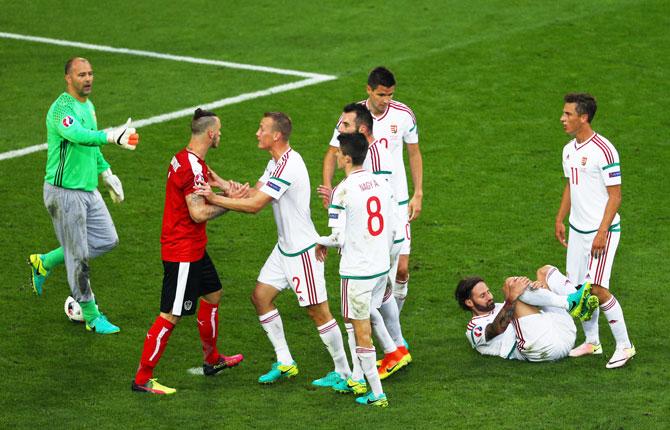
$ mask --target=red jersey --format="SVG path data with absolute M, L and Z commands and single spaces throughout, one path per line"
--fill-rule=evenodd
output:
M 204 255 L 207 242 L 206 227 L 206 222 L 196 224 L 190 216 L 186 200 L 187 196 L 195 191 L 197 185 L 206 183 L 208 175 L 208 168 L 204 161 L 193 153 L 183 149 L 172 158 L 168 171 L 165 202 L 162 226 L 161 241 L 161 250 L 162 260 L 172 262 L 192 262 L 201 259 Z

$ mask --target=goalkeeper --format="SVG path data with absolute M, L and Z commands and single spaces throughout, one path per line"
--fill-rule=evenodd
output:
M 91 64 L 84 58 L 75 57 L 67 61 L 65 68 L 66 91 L 59 96 L 49 109 L 46 119 L 48 148 L 45 180 L 43 190 L 44 203 L 52 219 L 56 235 L 61 246 L 45 254 L 34 254 L 29 256 L 33 289 L 37 295 L 41 295 L 44 282 L 53 268 L 65 262 L 71 295 L 81 306 L 87 330 L 102 334 L 116 333 L 121 330 L 109 321 L 98 309 L 90 286 L 89 271 L 90 260 L 114 248 L 118 243 L 118 237 L 109 212 L 97 188 L 100 175 L 114 202 L 121 203 L 124 198 L 122 185 L 118 177 L 112 173 L 109 163 L 104 159 L 100 147 L 108 143 L 114 143 L 125 149 L 134 150 L 140 138 L 130 126 L 130 118 L 126 125 L 109 131 L 98 131 L 94 105 L 88 98 L 91 92 L 94 78 Z

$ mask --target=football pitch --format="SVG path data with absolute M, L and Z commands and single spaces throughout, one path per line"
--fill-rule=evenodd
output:
M 301 428 L 668 428 L 670 424 L 670 360 L 665 332 L 670 280 L 665 260 L 670 253 L 669 144 L 670 3 L 666 1 L 445 1 L 364 3 L 322 2 L 143 2 L 30 2 L 20 5 L 0 0 L 0 191 L 0 236 L 4 246 L 0 258 L 0 428 Z M 221 147 L 208 153 L 207 162 L 221 176 L 255 184 L 269 157 L 258 149 L 255 134 L 263 111 L 285 111 L 295 124 L 291 144 L 306 159 L 313 191 L 321 181 L 322 158 L 343 105 L 364 98 L 367 73 L 379 64 L 390 68 L 398 81 L 395 99 L 412 106 L 417 118 L 424 165 L 423 213 L 413 224 L 409 296 L 400 318 L 415 361 L 383 383 L 391 405 L 386 410 L 357 407 L 351 397 L 309 385 L 332 368 L 332 362 L 311 321 L 288 291 L 277 300 L 291 351 L 301 370 L 297 378 L 262 387 L 255 381 L 274 362 L 274 353 L 249 300 L 258 272 L 275 243 L 276 229 L 269 207 L 254 216 L 231 213 L 208 223 L 209 251 L 224 285 L 220 316 L 219 349 L 225 354 L 244 353 L 244 363 L 212 379 L 187 372 L 201 364 L 200 342 L 194 316 L 179 323 L 155 373 L 161 382 L 178 389 L 176 396 L 158 398 L 129 391 L 146 332 L 158 312 L 163 271 L 159 243 L 168 162 L 189 140 L 189 110 L 208 105 L 223 120 Z M 604 355 L 536 364 L 483 357 L 471 349 L 464 335 L 468 316 L 455 303 L 452 292 L 461 276 L 482 275 L 500 302 L 502 281 L 509 275 L 532 275 L 544 263 L 565 269 L 565 250 L 554 238 L 554 220 L 563 189 L 561 149 L 568 140 L 559 121 L 565 92 L 591 92 L 600 102 L 592 127 L 611 140 L 619 152 L 623 175 L 622 234 L 610 286 L 622 306 L 637 356 L 622 369 L 604 369 L 615 345 L 604 317 L 599 323 Z M 59 246 L 41 196 L 46 152 L 39 149 L 21 156 L 14 152 L 46 143 L 44 119 L 50 104 L 64 89 L 63 64 L 72 55 L 88 57 L 96 73 L 92 96 L 100 128 L 122 124 L 129 115 L 140 123 L 141 142 L 136 152 L 122 151 L 108 144 L 102 151 L 123 183 L 126 201 L 117 206 L 103 192 L 121 241 L 117 249 L 91 262 L 91 284 L 103 311 L 122 329 L 114 336 L 93 335 L 65 318 L 62 305 L 69 293 L 64 267 L 49 276 L 43 297 L 35 297 L 29 287 L 27 255 Z M 338 258 L 332 251 L 325 268 L 332 312 L 339 317 Z M 314 190 L 311 215 L 320 234 L 327 233 L 327 216 Z

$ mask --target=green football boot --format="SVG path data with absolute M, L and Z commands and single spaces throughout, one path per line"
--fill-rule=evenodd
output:
M 590 283 L 587 282 L 577 287 L 576 291 L 572 293 L 567 296 L 568 307 L 568 311 L 571 316 L 575 318 L 580 318 L 581 313 L 582 315 L 583 308 L 587 301 L 590 296 L 591 287 Z
M 343 380 L 336 384 L 332 386 L 332 389 L 339 393 L 353 393 L 357 395 L 364 394 L 367 392 L 367 387 L 365 379 L 358 380 L 354 380 L 351 378 L 346 379 L 348 380 Z
M 332 387 L 337 384 L 341 382 L 346 382 L 346 380 L 340 376 L 339 372 L 331 371 L 325 376 L 321 378 L 312 381 L 312 385 L 322 387 Z
M 42 294 L 43 288 L 43 284 L 51 272 L 45 268 L 40 254 L 31 254 L 28 259 L 28 263 L 31 268 L 31 283 L 34 293 L 38 296 Z
M 378 397 L 374 395 L 371 391 L 367 396 L 356 397 L 356 403 L 369 406 L 386 407 L 388 406 L 388 401 L 386 395 L 382 392 Z
M 279 362 L 274 363 L 270 371 L 264 374 L 259 377 L 258 382 L 262 384 L 271 384 L 282 378 L 289 378 L 293 377 L 299 373 L 297 365 L 294 360 L 291 364 L 287 365 L 283 365 Z

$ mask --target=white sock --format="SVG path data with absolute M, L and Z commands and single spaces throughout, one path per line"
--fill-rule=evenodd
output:
M 270 312 L 259 316 L 259 320 L 274 348 L 277 356 L 277 361 L 284 365 L 290 365 L 293 361 L 289 348 L 285 339 L 282 321 L 278 310 L 275 309 Z
M 332 318 L 332 320 L 316 328 L 317 329 L 321 338 L 332 358 L 335 366 L 335 371 L 339 373 L 342 378 L 348 378 L 352 375 L 344 348 L 341 332 L 336 320 Z
M 610 300 L 600 306 L 610 326 L 614 338 L 616 342 L 616 349 L 631 348 L 631 343 L 629 339 L 622 309 L 619 303 L 613 295 Z
M 352 361 L 352 374 L 351 378 L 356 381 L 364 380 L 364 374 L 359 360 L 356 353 L 356 344 L 355 335 L 352 323 L 345 323 L 345 328 L 347 332 L 348 342 L 350 352 Z
M 547 289 L 540 288 L 535 290 L 527 289 L 519 296 L 519 300 L 527 304 L 540 307 L 546 306 L 550 307 L 554 307 L 568 310 L 568 304 L 566 296 L 561 296 Z
M 383 320 L 388 332 L 396 346 L 404 346 L 404 341 L 401 326 L 399 319 L 399 312 L 395 301 L 392 295 L 389 294 L 388 299 L 384 301 L 379 309 L 379 311 L 383 318 Z
M 409 276 L 408 279 L 403 282 L 395 281 L 393 288 L 393 294 L 395 298 L 399 313 L 401 312 L 407 295 L 408 290 L 408 286 Z
M 376 352 L 374 346 L 370 348 L 365 348 L 357 346 L 356 349 L 357 356 L 367 380 L 369 386 L 376 397 L 383 393 L 381 382 L 376 365 Z
M 590 343 L 594 345 L 600 345 L 598 323 L 598 318 L 600 314 L 599 308 L 592 313 L 592 319 L 588 321 L 583 321 L 582 324 L 584 330 L 585 338 L 585 343 Z
M 391 337 L 384 323 L 384 321 L 378 309 L 370 309 L 370 322 L 375 336 L 380 343 L 382 347 L 385 354 L 391 353 L 397 349 L 397 347 L 395 343 Z
M 562 273 L 556 269 L 558 268 L 553 267 L 548 272 L 545 281 L 550 291 L 562 296 L 566 296 L 576 291 L 578 284 L 571 282 L 548 282 L 554 272 L 558 274 Z

